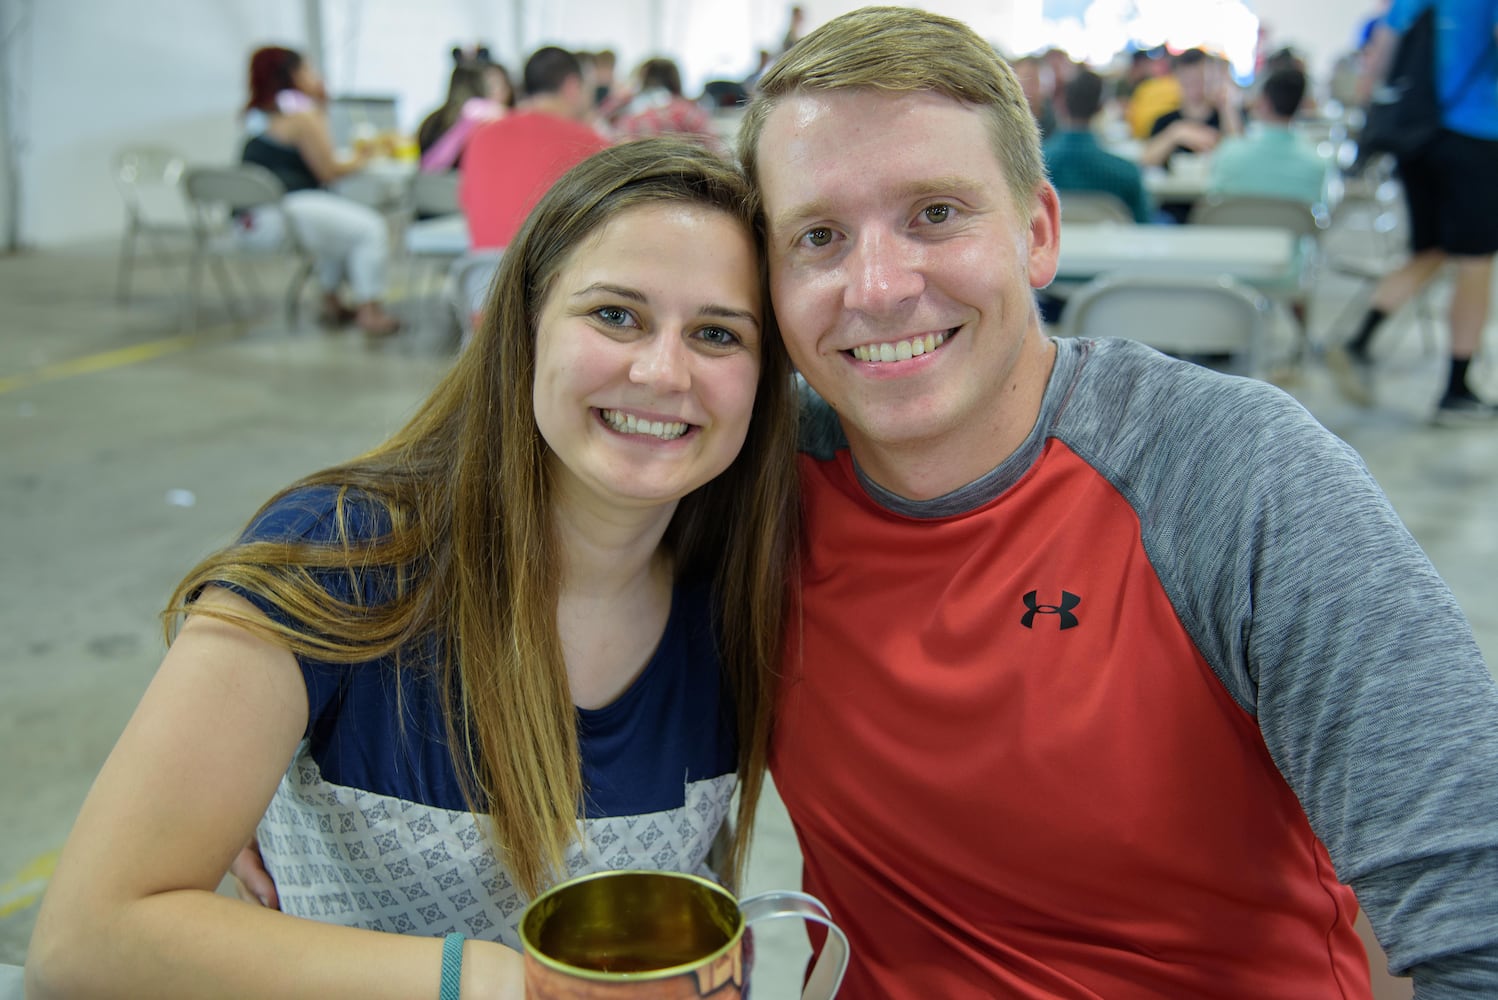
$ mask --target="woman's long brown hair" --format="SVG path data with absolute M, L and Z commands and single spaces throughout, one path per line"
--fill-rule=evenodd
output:
M 166 612 L 169 639 L 203 587 L 220 581 L 260 595 L 285 612 L 291 626 L 203 610 L 268 633 L 300 655 L 351 664 L 394 655 L 399 669 L 436 669 L 447 698 L 450 745 L 471 808 L 491 816 L 493 845 L 523 891 L 532 895 L 560 874 L 566 847 L 578 840 L 582 786 L 576 724 L 556 619 L 560 584 L 546 445 L 535 425 L 532 400 L 538 316 L 555 279 L 575 248 L 624 210 L 661 202 L 684 202 L 727 213 L 753 234 L 753 196 L 737 169 L 693 143 L 658 137 L 612 147 L 571 170 L 541 201 L 503 257 L 480 327 L 451 370 L 405 427 L 376 449 L 354 460 L 307 477 L 278 494 L 260 513 L 293 491 L 316 485 L 340 488 L 335 544 L 238 543 L 209 557 L 181 581 Z M 664 541 L 673 555 L 677 577 L 711 580 L 725 692 L 736 707 L 740 798 L 725 876 L 735 886 L 742 875 L 764 775 L 774 686 L 799 516 L 795 468 L 796 408 L 791 369 L 772 318 L 762 264 L 760 282 L 766 308 L 758 386 L 747 441 L 728 471 L 681 500 Z M 312 571 L 381 572 L 391 599 L 367 606 L 336 602 L 316 583 Z M 389 533 L 373 540 L 352 538 L 346 528 L 349 496 L 377 504 L 389 519 Z M 440 650 L 435 664 L 412 662 L 409 653 L 422 647 Z

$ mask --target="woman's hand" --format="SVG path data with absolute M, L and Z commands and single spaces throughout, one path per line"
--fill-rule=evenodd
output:
M 236 895 L 242 900 L 260 905 L 270 909 L 279 909 L 279 900 L 275 884 L 266 868 L 256 840 L 252 839 L 239 853 L 230 865 L 229 874 L 234 878 Z

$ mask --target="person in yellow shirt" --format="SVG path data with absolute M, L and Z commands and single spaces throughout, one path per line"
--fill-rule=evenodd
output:
M 1154 121 L 1161 116 L 1180 107 L 1181 91 L 1179 82 L 1171 72 L 1151 76 L 1139 82 L 1132 91 L 1126 107 L 1126 116 L 1133 136 L 1138 139 L 1147 139 L 1150 135 Z

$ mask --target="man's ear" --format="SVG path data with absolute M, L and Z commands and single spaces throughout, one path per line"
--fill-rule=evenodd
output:
M 1028 277 L 1032 288 L 1042 288 L 1048 286 L 1054 278 L 1058 268 L 1061 236 L 1059 197 L 1053 186 L 1047 181 L 1043 181 L 1033 192 L 1030 208 Z

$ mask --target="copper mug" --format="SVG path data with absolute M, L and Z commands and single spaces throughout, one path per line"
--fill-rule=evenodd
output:
M 832 1000 L 849 962 L 847 940 L 818 899 L 796 891 L 772 891 L 738 901 L 727 890 L 706 878 L 670 871 L 618 870 L 589 874 L 559 884 L 532 901 L 520 920 L 527 1000 L 692 1000 L 706 996 L 718 1000 L 737 1000 L 748 995 L 749 962 L 745 958 L 744 933 L 749 924 L 766 919 L 796 917 L 826 926 L 827 940 L 802 993 L 802 1000 Z

